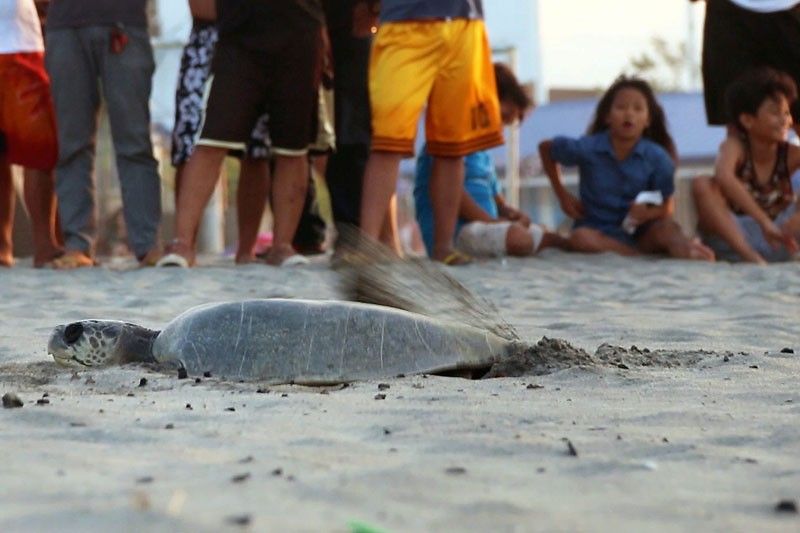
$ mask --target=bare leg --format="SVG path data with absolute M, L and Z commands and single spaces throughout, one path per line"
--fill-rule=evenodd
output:
M 178 199 L 180 194 L 181 186 L 185 179 L 184 177 L 186 173 L 186 163 L 182 163 L 182 164 L 176 167 L 174 189 L 174 198 L 176 209 L 177 210 L 178 203 Z M 193 241 L 197 239 L 197 233 L 199 230 L 199 222 L 194 236 Z
M 281 265 L 285 259 L 296 254 L 292 244 L 299 220 L 301 216 L 308 184 L 308 161 L 306 156 L 289 156 L 277 155 L 272 190 L 272 207 L 274 219 L 273 232 L 273 244 L 265 259 L 267 263 L 276 266 Z
M 212 195 L 218 179 L 222 163 L 227 153 L 227 149 L 200 145 L 196 147 L 195 151 L 185 165 L 178 199 L 176 217 L 176 239 L 168 249 L 169 252 L 176 253 L 183 256 L 191 266 L 195 260 L 195 236 L 204 209 Z
M 174 199 L 176 207 L 177 208 L 180 193 L 181 185 L 184 179 L 186 164 L 187 163 L 183 163 L 175 167 Z
M 698 225 L 705 232 L 716 235 L 725 241 L 743 260 L 762 264 L 766 264 L 764 258 L 754 250 L 736 224 L 733 219 L 731 210 L 722 192 L 711 177 L 698 177 L 693 180 L 692 191 L 698 214 Z
M 571 249 L 569 240 L 554 232 L 550 232 L 545 229 L 537 249 L 534 249 L 534 239 L 529 228 L 519 223 L 513 223 L 509 228 L 506 234 L 506 250 L 508 255 L 523 257 L 533 255 L 543 248 L 553 247 L 561 249 Z
M 522 224 L 514 223 L 508 227 L 506 234 L 506 252 L 508 255 L 522 257 L 531 255 L 535 253 L 533 237 L 529 231 Z
M 453 241 L 464 180 L 464 169 L 463 158 L 459 157 L 454 158 L 434 157 L 429 189 L 433 211 L 434 227 L 434 241 L 432 255 L 433 260 L 444 261 L 454 250 Z
M 397 210 L 397 196 L 395 192 L 391 198 L 388 211 L 384 220 L 380 235 L 380 241 L 399 257 L 403 257 L 403 251 L 399 236 Z
M 362 232 L 373 239 L 378 240 L 385 222 L 392 197 L 395 193 L 401 155 L 389 152 L 378 152 L 372 151 L 366 165 L 363 187 L 360 220 Z
M 11 168 L 4 155 L 0 155 L 0 266 L 9 267 L 13 265 L 13 255 L 12 228 L 14 213 L 15 198 L 11 172 Z
M 324 180 L 326 175 L 327 165 L 329 157 L 328 154 L 323 154 L 311 157 L 311 164 L 313 169 L 320 178 Z
M 47 171 L 25 168 L 24 173 L 24 192 L 25 202 L 32 222 L 34 249 L 34 257 L 33 261 L 34 267 L 39 268 L 63 253 L 61 246 L 59 246 L 56 233 L 56 198 L 54 190 L 54 177 L 52 171 Z
M 715 261 L 715 255 L 713 251 L 702 243 L 699 239 L 690 239 L 685 236 L 677 222 L 670 218 L 664 218 L 654 222 L 638 240 L 636 245 L 645 253 L 667 253 L 669 257 L 710 261 Z
M 605 235 L 600 231 L 586 227 L 574 229 L 571 235 L 569 241 L 573 251 L 589 253 L 613 252 L 625 256 L 635 256 L 640 254 L 637 250 L 614 239 Z
M 557 233 L 548 231 L 545 231 L 540 245 L 539 250 L 546 248 L 557 248 L 563 250 L 573 250 L 569 239 L 564 237 Z
M 242 159 L 237 196 L 238 246 L 235 260 L 237 264 L 245 264 L 255 261 L 254 248 L 269 193 L 269 161 L 265 159 Z

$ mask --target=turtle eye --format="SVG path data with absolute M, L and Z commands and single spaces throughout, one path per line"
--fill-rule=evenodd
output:
M 84 328 L 82 324 L 78 322 L 67 325 L 64 332 L 64 338 L 67 344 L 72 344 L 76 342 L 81 336 L 83 334 Z

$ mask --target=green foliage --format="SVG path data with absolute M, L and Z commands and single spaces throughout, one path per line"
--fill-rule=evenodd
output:
M 647 81 L 658 91 L 674 91 L 683 89 L 682 77 L 691 60 L 688 55 L 687 43 L 683 42 L 672 45 L 662 37 L 656 36 L 651 39 L 651 49 L 630 58 L 628 67 L 625 73 L 629 75 L 634 75 Z

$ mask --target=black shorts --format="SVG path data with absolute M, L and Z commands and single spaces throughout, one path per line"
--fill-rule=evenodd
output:
M 183 52 L 176 93 L 175 111 L 175 119 L 172 136 L 171 151 L 171 163 L 176 167 L 186 163 L 193 152 L 198 131 L 203 123 L 204 103 L 204 91 L 210 72 L 211 64 L 218 35 L 216 27 L 211 23 L 195 23 Z M 267 158 L 270 154 L 269 145 L 270 141 L 267 126 L 268 116 L 262 115 L 251 131 L 246 154 L 235 150 L 231 155 L 257 159 Z
M 318 116 L 318 92 L 322 60 L 320 24 L 309 16 L 307 22 L 299 28 L 296 20 L 291 29 L 284 27 L 276 20 L 265 21 L 253 40 L 244 35 L 235 36 L 221 32 L 213 60 L 205 110 L 205 120 L 198 145 L 214 146 L 243 151 L 258 118 L 265 113 L 269 116 L 269 127 L 273 154 L 298 156 L 306 153 L 309 145 L 316 139 Z
M 704 31 L 703 52 L 703 76 L 706 111 L 709 124 L 720 125 L 728 123 L 724 105 L 724 95 L 726 87 L 746 70 L 758 66 L 769 66 L 787 73 L 800 85 L 800 8 L 772 13 L 759 13 L 741 8 L 727 0 L 707 0 Z

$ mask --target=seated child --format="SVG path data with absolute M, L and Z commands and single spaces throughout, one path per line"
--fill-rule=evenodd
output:
M 460 205 L 455 241 L 457 251 L 453 259 L 463 263 L 465 256 L 501 256 L 505 255 L 528 256 L 543 248 L 551 246 L 564 247 L 567 240 L 554 233 L 546 231 L 544 227 L 532 223 L 527 215 L 506 204 L 502 195 L 492 159 L 487 151 L 479 151 L 465 157 L 465 181 Z M 503 123 L 507 125 L 523 118 L 533 104 L 508 66 L 497 63 L 494 67 Z M 424 148 L 418 159 L 414 191 L 416 216 L 427 252 L 431 254 L 433 243 L 433 212 L 428 189 L 433 159 Z
M 564 212 L 576 221 L 569 240 L 573 250 L 590 253 L 613 252 L 623 255 L 652 254 L 666 254 L 672 257 L 714 261 L 714 253 L 697 239 L 688 239 L 672 217 L 674 198 L 675 147 L 667 128 L 663 110 L 658 103 L 650 86 L 644 80 L 620 76 L 599 100 L 593 121 L 586 135 L 577 139 L 560 137 L 542 142 L 539 147 L 543 166 Z M 555 163 L 579 166 L 579 199 L 572 195 L 563 185 L 559 166 Z M 664 202 L 637 202 L 635 198 L 645 191 L 659 197 Z
M 745 73 L 728 87 L 725 100 L 732 133 L 721 144 L 713 177 L 699 177 L 694 180 L 692 189 L 698 213 L 700 231 L 709 236 L 709 243 L 723 258 L 759 263 L 787 260 L 799 250 L 797 240 L 800 236 L 800 214 L 796 214 L 796 195 L 792 187 L 791 176 L 800 166 L 800 147 L 789 144 L 786 139 L 792 123 L 790 105 L 797 95 L 795 84 L 789 76 L 769 68 L 759 68 Z

